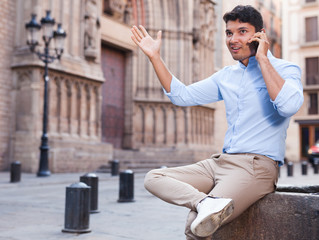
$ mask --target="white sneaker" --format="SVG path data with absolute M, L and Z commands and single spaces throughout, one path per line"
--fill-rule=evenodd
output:
M 208 197 L 198 204 L 197 209 L 198 214 L 197 216 L 191 225 L 191 229 L 192 233 L 200 237 L 206 237 L 212 235 L 222 224 L 224 222 L 230 217 L 234 209 L 233 200 L 228 198 L 214 198 Z

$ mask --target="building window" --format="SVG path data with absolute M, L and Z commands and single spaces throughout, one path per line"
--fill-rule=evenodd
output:
M 318 17 L 316 16 L 314 17 L 307 17 L 305 20 L 305 21 L 306 27 L 305 25 L 306 33 L 306 42 L 318 41 Z
M 314 85 L 319 84 L 319 57 L 313 57 L 309 58 L 306 58 L 306 63 L 305 61 L 306 69 L 306 84 L 309 85 Z
M 318 97 L 317 93 L 309 93 L 309 105 L 308 114 L 311 115 L 318 114 Z
M 301 156 L 305 158 L 307 157 L 308 153 L 309 145 L 310 147 L 309 140 L 310 142 L 309 135 L 309 126 L 302 126 L 301 129 Z

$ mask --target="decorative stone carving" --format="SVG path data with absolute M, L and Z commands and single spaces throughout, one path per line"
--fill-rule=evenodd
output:
M 213 142 L 214 130 L 213 131 L 214 119 L 214 110 L 204 107 L 198 106 L 187 109 L 182 107 L 175 106 L 169 103 L 156 103 L 140 102 L 136 107 L 136 111 L 135 115 L 138 120 L 138 124 L 135 127 L 134 135 L 135 137 L 134 143 L 136 147 L 175 147 L 187 144 L 206 146 L 210 146 Z
M 124 16 L 124 22 L 129 25 L 132 25 L 132 4 L 131 0 L 127 1 L 127 3 L 125 7 Z
M 125 15 L 131 11 L 130 8 L 131 4 L 130 1 L 124 0 L 105 0 L 104 3 L 104 12 L 109 15 L 113 17 L 115 19 L 124 22 L 125 19 L 123 18 L 128 17 Z
M 194 49 L 193 54 L 193 83 L 201 79 L 211 73 L 211 69 L 205 69 L 205 63 L 208 62 L 213 66 L 214 36 L 215 27 L 214 23 L 215 17 L 214 7 L 215 3 L 209 0 L 196 0 L 194 4 L 199 5 L 199 8 L 194 9 L 194 13 L 193 40 L 193 45 Z
M 25 131 L 32 130 L 32 128 L 31 124 L 29 124 L 34 118 L 34 111 L 32 103 L 33 103 L 33 95 L 35 88 L 33 84 L 32 86 L 32 71 L 30 70 L 19 70 L 21 71 L 17 71 L 17 80 L 15 85 L 16 95 L 16 130 L 19 131 Z
M 99 12 L 97 2 L 96 0 L 86 0 L 85 7 L 85 26 L 84 47 L 84 53 L 86 57 L 95 59 L 98 55 L 99 53 L 99 49 L 97 44 L 98 38 L 97 40 L 98 32 L 100 27 Z
M 214 34 L 213 33 L 215 28 L 214 27 L 214 3 L 213 1 L 205 0 L 201 0 L 200 5 L 200 29 L 201 37 L 200 37 L 203 44 L 208 45 L 213 43 L 213 38 Z

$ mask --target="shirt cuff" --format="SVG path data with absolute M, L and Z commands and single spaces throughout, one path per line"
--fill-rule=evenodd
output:
M 170 88 L 170 90 L 172 91 L 168 92 L 163 88 L 162 88 L 164 92 L 165 95 L 169 97 L 176 96 L 178 95 L 178 90 L 181 86 L 185 85 L 179 81 L 173 74 L 172 77 Z
M 287 82 L 286 80 L 282 88 L 278 94 L 275 100 L 270 100 L 273 104 L 275 109 L 283 104 L 287 101 L 287 98 L 289 98 L 289 93 L 291 92 L 291 88 L 290 90 Z

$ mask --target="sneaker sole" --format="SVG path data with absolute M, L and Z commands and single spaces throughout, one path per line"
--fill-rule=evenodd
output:
M 212 235 L 222 224 L 224 222 L 230 217 L 234 210 L 233 201 L 230 201 L 222 210 L 218 212 L 208 216 L 201 221 L 193 230 L 194 234 L 200 237 L 206 237 Z

